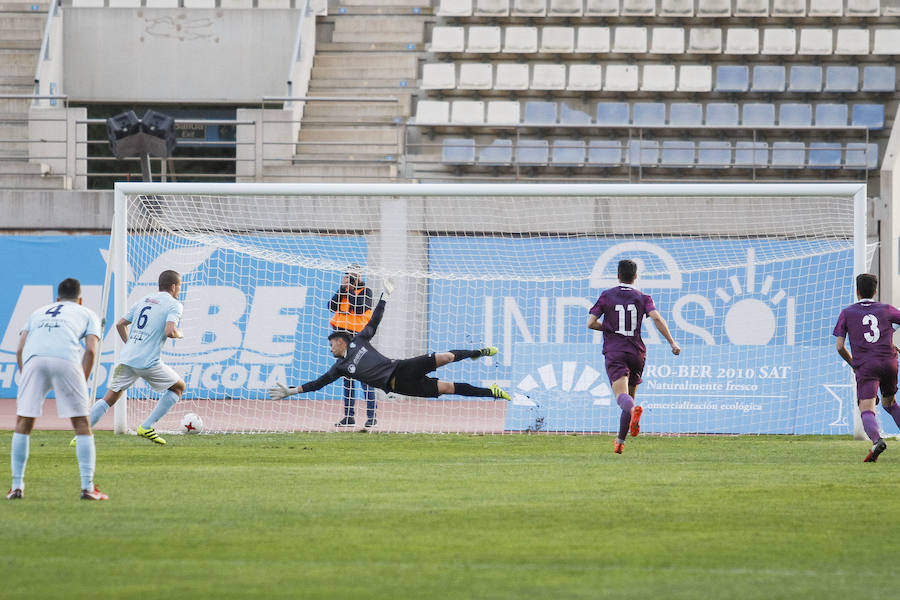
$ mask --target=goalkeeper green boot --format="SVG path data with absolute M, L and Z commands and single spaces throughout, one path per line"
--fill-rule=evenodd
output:
M 491 346 L 489 347 L 481 348 L 479 351 L 479 356 L 474 357 L 475 359 L 483 357 L 487 357 L 494 356 L 498 354 L 498 348 Z
M 137 435 L 145 438 L 157 444 L 164 445 L 167 443 L 163 438 L 158 435 L 154 428 L 145 429 L 139 426 L 137 429 Z
M 494 398 L 499 399 L 510 401 L 511 399 L 510 395 L 496 384 L 492 384 L 489 389 L 490 389 L 492 393 Z

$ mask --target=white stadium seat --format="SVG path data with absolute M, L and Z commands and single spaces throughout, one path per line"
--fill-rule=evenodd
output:
M 874 40 L 872 50 L 872 54 L 879 55 L 896 55 L 900 54 L 900 29 L 876 29 L 874 35 Z
M 806 13 L 806 4 L 805 0 L 773 0 L 772 16 L 779 17 L 803 17 Z
M 432 41 L 430 49 L 431 52 L 463 52 L 465 48 L 465 29 L 462 27 L 454 27 L 438 26 L 433 28 L 432 35 Z
M 697 16 L 702 17 L 727 17 L 731 16 L 731 0 L 697 0 Z
M 587 64 L 577 63 L 569 66 L 569 72 L 567 89 L 574 91 L 600 91 L 602 88 L 602 67 L 598 64 Z
M 605 91 L 633 92 L 639 90 L 638 79 L 638 67 L 635 65 L 619 64 L 610 64 L 606 66 Z
M 610 50 L 610 29 L 607 27 L 600 27 L 586 26 L 577 28 L 577 41 L 575 51 L 581 53 L 608 53 Z
M 437 16 L 448 17 L 456 17 L 471 16 L 473 9 L 472 0 L 441 0 L 437 12 Z
M 224 9 L 253 9 L 253 0 L 221 0 L 220 7 Z M 122 3 L 118 6 L 125 6 L 127 2 L 136 2 L 136 6 L 140 6 L 140 0 L 110 0 L 110 6 L 112 7 L 117 5 L 113 2 Z
M 792 28 L 766 28 L 763 32 L 763 42 L 762 53 L 766 55 L 792 55 L 796 53 L 796 30 Z
M 729 28 L 726 32 L 726 37 L 725 54 L 736 55 L 754 55 L 759 53 L 759 30 L 755 28 Z
M 811 17 L 838 17 L 843 16 L 843 0 L 810 0 L 808 15 Z
M 423 123 L 432 124 L 445 124 L 449 122 L 449 113 L 450 107 L 448 101 L 421 100 L 417 102 L 415 122 L 419 124 Z
M 851 17 L 858 17 L 862 16 L 869 17 L 877 17 L 880 13 L 880 4 L 879 0 L 847 0 L 847 7 L 846 16 Z
M 132 8 L 141 6 L 141 0 L 109 0 L 109 8 Z M 239 6 L 229 5 L 224 2 L 223 1 L 222 8 L 252 8 L 252 0 L 240 0 L 242 5 Z
M 549 4 L 550 4 L 548 12 L 549 16 L 568 17 L 580 17 L 583 13 L 583 4 L 582 0 L 550 0 Z
M 505 39 L 503 51 L 507 53 L 533 53 L 537 52 L 538 46 L 538 33 L 536 27 L 507 27 L 505 30 Z
M 585 0 L 585 16 L 619 16 L 619 0 Z
M 472 26 L 468 28 L 468 37 L 467 52 L 474 53 L 496 53 L 500 51 L 501 45 L 500 41 L 501 37 L 501 28 L 494 26 Z
M 693 0 L 661 0 L 660 12 L 660 16 L 665 17 L 692 17 L 694 14 L 694 4 Z
M 520 120 L 520 106 L 519 101 L 497 100 L 487 102 L 487 113 L 486 124 L 493 125 L 503 125 L 518 124 Z
M 462 63 L 460 66 L 458 87 L 461 89 L 478 90 L 484 90 L 491 89 L 493 85 L 493 66 L 489 63 Z
M 573 52 L 575 43 L 575 28 L 569 27 L 546 26 L 541 29 L 540 53 L 569 53 Z
M 798 54 L 805 55 L 830 55 L 833 51 L 833 31 L 829 28 L 804 28 L 800 30 L 800 38 Z
M 456 86 L 456 80 L 455 65 L 452 63 L 430 63 L 423 66 L 422 89 L 429 90 L 441 90 L 454 89 Z
M 184 8 L 202 8 L 200 9 L 216 8 L 216 0 L 184 0 L 183 4 Z
M 563 64 L 555 64 L 539 63 L 533 65 L 532 72 L 531 89 L 536 90 L 563 90 L 566 86 L 566 66 Z
M 712 67 L 708 65 L 682 65 L 679 69 L 679 76 L 677 90 L 680 92 L 708 92 L 712 90 Z
M 473 13 L 476 16 L 509 16 L 509 7 L 508 0 L 475 0 L 475 5 Z
M 467 124 L 478 125 L 484 123 L 484 102 L 471 100 L 457 100 L 452 103 L 452 114 L 451 121 L 455 124 Z
M 648 48 L 647 39 L 647 27 L 641 27 L 621 26 L 614 29 L 612 53 L 646 53 Z
M 511 16 L 530 17 L 541 17 L 545 16 L 547 11 L 546 0 L 513 0 L 513 4 L 511 12 Z
M 722 31 L 718 28 L 692 28 L 689 30 L 687 54 L 719 54 L 722 50 Z
M 655 0 L 622 0 L 621 15 L 624 16 L 655 16 L 656 3 Z
M 769 14 L 769 9 L 768 0 L 736 0 L 734 16 L 739 17 L 767 17 Z
M 151 8 L 178 8 L 178 0 L 146 0 L 146 7 Z M 267 1 L 265 5 L 258 5 L 259 8 L 284 8 L 278 3 L 275 5 L 270 5 Z M 288 1 L 288 6 L 285 8 L 290 8 Z M 273 0 L 273 2 L 277 2 L 277 0 Z
M 527 64 L 511 63 L 499 63 L 496 68 L 494 89 L 499 90 L 524 90 L 528 89 L 529 83 L 529 67 Z
M 642 67 L 640 91 L 661 92 L 670 92 L 676 90 L 676 67 L 673 65 L 645 65 Z
M 870 33 L 868 29 L 858 29 L 842 28 L 837 30 L 837 35 L 835 47 L 835 54 L 840 55 L 868 55 L 869 51 Z
M 650 52 L 656 54 L 683 54 L 685 47 L 685 33 L 683 28 L 677 27 L 654 27 L 651 32 L 651 39 Z

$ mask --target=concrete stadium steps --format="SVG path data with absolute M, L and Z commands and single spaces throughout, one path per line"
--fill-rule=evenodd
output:
M 64 177 L 60 175 L 50 175 L 44 174 L 45 168 L 41 164 L 28 162 L 24 159 L 11 161 L 0 159 L 0 189 L 63 189 L 65 185 Z
M 295 160 L 302 157 L 316 157 L 321 154 L 341 155 L 360 159 L 375 157 L 380 158 L 387 155 L 396 156 L 402 148 L 401 129 L 395 126 L 321 126 L 312 124 L 301 127 Z
M 297 164 L 290 166 L 268 167 L 265 173 L 265 181 L 269 182 L 304 181 L 351 181 L 368 182 L 387 181 L 397 176 L 397 167 L 393 164 L 380 163 L 376 161 L 352 160 L 345 160 L 338 164 L 324 160 L 319 161 L 301 161 Z
M 386 103 L 369 104 L 339 103 L 329 103 L 309 102 L 305 107 L 303 121 L 311 123 L 319 122 L 332 123 L 338 121 L 346 123 L 371 122 L 386 123 L 392 122 L 396 119 L 402 119 L 409 115 L 408 105 L 404 111 L 404 103 L 400 102 L 396 104 Z

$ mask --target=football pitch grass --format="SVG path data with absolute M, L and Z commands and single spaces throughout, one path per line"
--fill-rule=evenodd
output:
M 3 599 L 102 598 L 206 599 L 289 598 L 617 598 L 871 598 L 896 594 L 900 540 L 896 502 L 900 492 L 900 443 L 892 440 L 877 464 L 862 464 L 868 443 L 839 437 L 641 437 L 628 441 L 624 455 L 613 454 L 611 436 L 519 435 L 515 436 L 335 434 L 168 436 L 169 445 L 161 448 L 137 437 L 98 432 L 97 485 L 112 498 L 109 502 L 78 501 L 78 477 L 70 433 L 37 431 L 32 436 L 24 500 L 3 503 L 0 581 Z M 1 449 L 7 466 L 11 432 L 0 432 Z

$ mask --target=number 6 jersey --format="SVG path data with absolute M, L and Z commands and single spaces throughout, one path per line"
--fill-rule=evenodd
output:
M 843 309 L 840 314 L 833 332 L 834 336 L 847 338 L 852 352 L 853 367 L 857 368 L 870 359 L 893 358 L 895 354 L 893 347 L 893 324 L 900 324 L 900 311 L 891 305 L 868 299 L 864 299 Z
M 182 315 L 182 304 L 165 291 L 160 291 L 144 297 L 127 311 L 122 318 L 131 322 L 128 339 L 119 356 L 119 363 L 140 369 L 148 368 L 160 362 L 161 348 L 166 339 L 165 331 L 167 322 L 179 323 Z
M 645 316 L 656 309 L 651 297 L 629 284 L 619 284 L 618 286 L 605 290 L 600 296 L 589 312 L 602 321 L 603 343 L 603 353 L 618 352 L 645 355 L 646 349 L 641 337 L 641 325 Z

